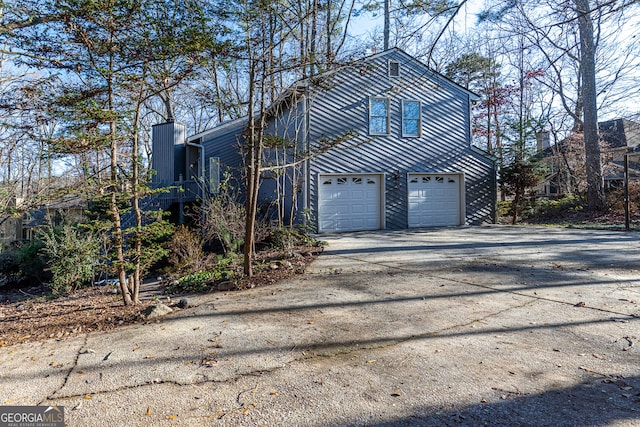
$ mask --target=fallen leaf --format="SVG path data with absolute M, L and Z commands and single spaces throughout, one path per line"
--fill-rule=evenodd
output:
M 243 412 L 243 415 L 246 415 L 244 416 L 248 415 L 249 411 L 249 407 L 247 406 L 245 406 L 245 408 Z
M 168 415 L 167 418 L 172 420 L 177 418 L 177 416 L 175 415 Z
M 270 395 L 277 395 L 280 394 L 276 391 L 272 391 L 271 390 Z
M 151 413 L 151 409 L 149 406 L 146 411 L 145 415 L 149 416 Z

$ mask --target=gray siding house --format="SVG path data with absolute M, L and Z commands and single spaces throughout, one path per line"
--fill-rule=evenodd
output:
M 496 170 L 493 162 L 486 153 L 471 145 L 470 106 L 478 96 L 457 85 L 399 49 L 391 49 L 295 84 L 268 110 L 266 140 L 260 197 L 264 204 L 275 203 L 279 217 L 308 223 L 319 232 L 332 232 L 440 226 L 472 225 L 495 222 L 496 188 Z M 243 168 L 242 141 L 247 122 L 245 118 L 222 124 L 208 131 L 184 138 L 184 127 L 176 123 L 165 123 L 154 128 L 153 167 L 157 172 L 155 181 L 169 184 L 172 179 L 188 187 L 199 181 L 207 184 L 192 191 L 218 192 L 221 170 L 238 172 Z

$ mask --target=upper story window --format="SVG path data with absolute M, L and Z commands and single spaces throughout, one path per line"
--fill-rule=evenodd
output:
M 420 101 L 402 100 L 402 137 L 419 137 L 421 129 L 421 105 Z
M 400 63 L 397 61 L 389 61 L 389 77 L 396 77 L 394 78 L 400 77 Z
M 388 98 L 371 97 L 369 101 L 369 133 L 372 135 L 385 135 L 389 134 L 389 118 L 390 110 L 389 106 L 390 102 Z

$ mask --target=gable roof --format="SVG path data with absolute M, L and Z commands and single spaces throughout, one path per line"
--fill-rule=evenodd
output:
M 631 148 L 637 150 L 640 144 L 640 124 L 626 119 L 617 119 L 599 123 L 600 138 L 612 149 Z
M 322 83 L 327 80 L 332 76 L 346 69 L 373 61 L 381 57 L 398 55 L 404 57 L 404 64 L 412 63 L 421 69 L 421 75 L 430 77 L 438 82 L 450 87 L 467 95 L 471 101 L 476 101 L 480 99 L 479 95 L 462 86 L 443 75 L 433 70 L 421 61 L 399 48 L 396 47 L 377 53 L 340 65 L 333 69 L 308 77 L 300 79 L 284 90 L 282 94 L 266 108 L 267 117 L 273 115 L 282 109 L 283 105 L 294 103 L 299 97 L 305 93 L 306 89 L 315 86 L 322 86 Z M 219 123 L 214 127 L 187 138 L 187 141 L 191 141 L 201 138 L 205 138 L 213 134 L 221 132 L 222 130 L 248 120 L 248 116 L 244 116 L 239 118 Z M 256 113 L 256 118 L 260 116 Z

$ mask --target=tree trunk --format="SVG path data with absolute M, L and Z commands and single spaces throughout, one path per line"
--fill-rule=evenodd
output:
M 384 0 L 384 50 L 388 50 L 390 47 L 390 0 Z
M 136 220 L 135 227 L 134 252 L 134 271 L 132 281 L 130 285 L 131 296 L 133 304 L 139 304 L 139 293 L 141 282 L 142 235 L 142 212 L 140 208 L 140 181 L 139 174 L 140 170 L 139 151 L 139 142 L 140 112 L 143 105 L 139 99 L 134 116 L 134 120 L 132 132 L 133 145 L 132 148 L 132 175 L 131 180 L 133 195 L 132 203 Z M 167 93 L 167 99 L 169 98 Z
M 605 204 L 604 185 L 601 161 L 601 154 L 599 142 L 598 127 L 597 100 L 595 66 L 595 49 L 593 29 L 593 23 L 591 19 L 589 0 L 574 0 L 577 8 L 581 51 L 581 70 L 583 85 L 583 118 L 587 187 L 588 209 L 593 212 L 603 210 Z
M 123 299 L 124 305 L 132 305 L 133 303 L 127 281 L 127 276 L 125 267 L 124 240 L 120 215 L 117 195 L 119 191 L 118 184 L 118 151 L 117 124 L 113 117 L 110 122 L 110 130 L 109 134 L 110 146 L 110 211 L 113 223 L 113 243 L 116 254 L 115 264 L 120 287 Z M 113 57 L 110 58 L 109 76 L 107 80 L 108 89 L 108 108 L 110 112 L 114 112 L 113 61 Z

